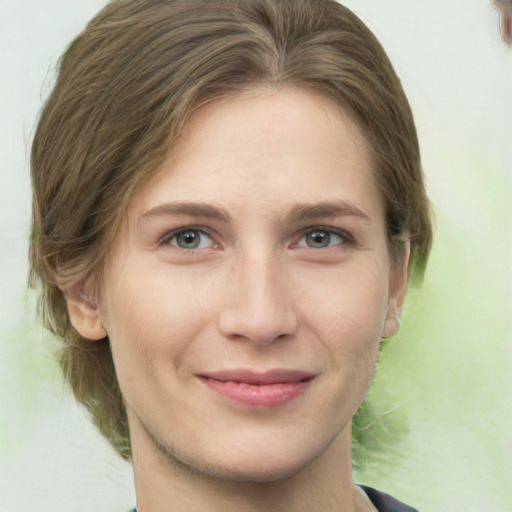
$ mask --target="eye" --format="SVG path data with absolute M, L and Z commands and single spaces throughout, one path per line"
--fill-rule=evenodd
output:
M 184 250 L 192 250 L 209 248 L 215 245 L 210 235 L 209 235 L 203 231 L 197 229 L 187 228 L 188 229 L 183 229 L 170 234 L 163 242 L 163 244 L 167 244 Z
M 328 248 L 341 245 L 349 241 L 349 236 L 324 228 L 314 228 L 306 233 L 299 241 L 296 247 L 304 248 L 321 249 Z

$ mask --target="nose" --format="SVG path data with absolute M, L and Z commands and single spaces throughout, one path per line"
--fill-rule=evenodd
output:
M 268 345 L 279 339 L 291 336 L 296 333 L 298 321 L 291 295 L 290 285 L 286 266 L 280 263 L 276 257 L 268 256 L 254 257 L 248 258 L 242 258 L 233 270 L 226 284 L 226 299 L 220 314 L 219 325 L 221 333 L 226 337 L 236 340 L 244 339 L 261 346 Z

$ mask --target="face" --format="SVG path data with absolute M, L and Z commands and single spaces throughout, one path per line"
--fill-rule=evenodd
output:
M 234 480 L 265 481 L 289 476 L 327 453 L 350 427 L 350 420 L 366 394 L 374 372 L 381 336 L 393 335 L 405 289 L 405 270 L 392 265 L 385 233 L 383 201 L 374 182 L 364 142 L 354 125 L 326 100 L 295 89 L 220 100 L 197 111 L 159 174 L 132 201 L 113 248 L 96 310 L 96 328 L 108 332 L 120 386 L 125 399 L 134 449 L 143 445 L 157 457 L 181 462 L 193 470 Z M 82 334 L 100 338 L 101 333 L 85 322 Z

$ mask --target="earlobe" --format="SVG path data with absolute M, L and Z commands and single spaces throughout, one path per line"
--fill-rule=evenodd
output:
M 382 338 L 388 338 L 394 335 L 398 332 L 400 326 L 401 320 L 401 307 L 399 307 L 395 299 L 392 299 L 389 306 L 382 333 Z
M 391 270 L 390 275 L 389 291 L 388 308 L 382 334 L 382 338 L 388 338 L 394 335 L 398 332 L 401 322 L 401 315 L 403 306 L 407 292 L 408 275 L 410 255 L 410 244 L 407 240 L 404 247 L 402 261 L 400 264 L 396 263 Z
M 99 340 L 105 338 L 107 334 L 103 326 L 99 308 L 89 299 L 82 289 L 77 288 L 65 293 L 69 318 L 74 328 L 85 338 L 93 340 Z

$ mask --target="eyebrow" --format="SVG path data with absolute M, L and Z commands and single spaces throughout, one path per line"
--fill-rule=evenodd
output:
M 364 222 L 371 223 L 371 219 L 363 210 L 351 203 L 343 200 L 336 201 L 326 201 L 309 204 L 300 204 L 294 205 L 286 216 L 287 220 L 292 220 L 296 222 L 305 222 L 319 218 L 326 217 L 354 217 Z
M 185 203 L 165 203 L 157 206 L 146 211 L 142 214 L 141 219 L 152 217 L 156 217 L 170 215 L 186 215 L 216 219 L 225 222 L 229 222 L 231 219 L 231 215 L 223 208 L 209 204 L 183 202 Z
M 336 201 L 325 201 L 313 203 L 294 204 L 284 217 L 285 221 L 298 223 L 311 221 L 318 218 L 327 217 L 354 217 L 364 222 L 371 223 L 370 217 L 362 210 L 353 204 L 343 200 Z M 146 211 L 142 215 L 140 219 L 170 215 L 187 215 L 214 219 L 222 221 L 227 223 L 231 221 L 232 217 L 228 211 L 222 207 L 204 203 L 180 202 L 163 203 Z

